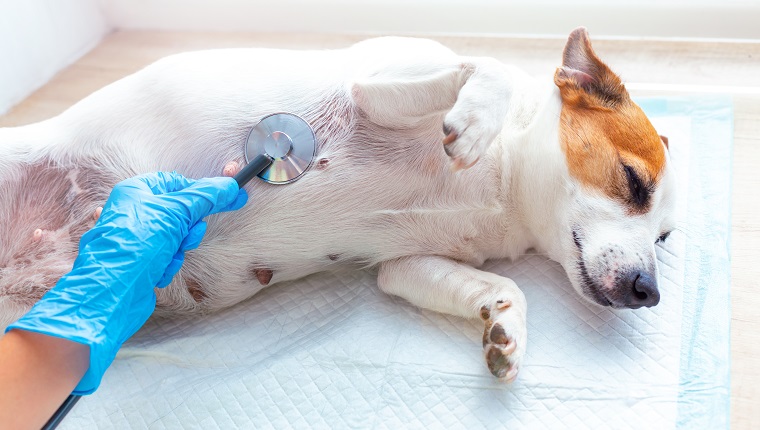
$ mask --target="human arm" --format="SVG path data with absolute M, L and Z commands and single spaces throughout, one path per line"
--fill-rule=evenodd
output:
M 6 429 L 38 429 L 42 427 L 76 386 L 89 366 L 89 346 L 65 339 L 22 330 L 12 330 L 0 338 L 0 388 L 0 421 Z
M 16 401 L 28 405 L 39 401 L 34 395 L 42 395 L 37 387 L 16 387 L 17 383 L 24 384 L 23 373 L 35 371 L 28 363 L 41 360 L 48 364 L 80 369 L 70 361 L 56 362 L 57 357 L 78 360 L 82 349 L 64 342 L 76 342 L 88 351 L 87 366 L 74 390 L 74 394 L 88 394 L 94 391 L 122 343 L 142 326 L 155 308 L 154 287 L 166 287 L 182 265 L 184 252 L 199 246 L 207 225 L 201 220 L 209 214 L 238 209 L 246 203 L 247 196 L 231 178 L 208 178 L 195 181 L 174 173 L 157 173 L 131 178 L 116 185 L 110 196 L 95 227 L 83 235 L 73 268 L 25 315 L 8 327 L 10 339 L 3 343 L 9 365 L 15 365 L 16 369 L 6 368 L 3 374 L 9 379 L 1 381 L 0 390 L 14 392 L 7 395 L 27 396 Z M 9 404 L 0 403 L 0 417 L 17 412 Z M 55 346 L 63 348 L 59 353 L 68 352 L 67 358 L 54 356 L 46 349 Z M 20 358 L 13 358 L 19 348 L 35 357 L 24 361 Z M 48 337 L 60 338 L 64 343 L 32 336 L 28 333 L 39 333 Z M 48 393 L 60 405 L 65 396 L 59 398 Z M 12 334 L 24 331 L 25 335 Z

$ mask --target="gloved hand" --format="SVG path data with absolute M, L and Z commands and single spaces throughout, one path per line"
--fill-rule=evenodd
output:
M 247 202 L 247 195 L 231 177 L 190 180 L 176 173 L 160 173 L 137 176 L 119 183 L 112 191 L 94 228 L 82 236 L 72 271 L 62 277 L 54 287 L 25 315 L 6 329 L 22 329 L 67 339 L 88 345 L 90 349 L 90 366 L 73 394 L 90 394 L 97 388 L 104 373 L 113 360 L 120 346 L 142 326 L 154 310 L 156 298 L 153 288 L 167 286 L 182 264 L 185 251 L 198 246 L 206 230 L 206 223 L 201 220 L 207 215 L 241 208 Z

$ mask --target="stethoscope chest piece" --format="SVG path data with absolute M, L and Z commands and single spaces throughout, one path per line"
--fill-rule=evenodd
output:
M 270 163 L 255 175 L 261 179 L 272 184 L 285 184 L 290 183 L 298 179 L 307 171 L 316 155 L 316 136 L 308 123 L 297 115 L 286 113 L 275 113 L 263 117 L 250 131 L 245 146 L 245 159 L 248 164 L 243 170 L 254 168 L 253 164 L 264 165 Z M 241 186 L 251 178 L 245 180 L 237 180 Z

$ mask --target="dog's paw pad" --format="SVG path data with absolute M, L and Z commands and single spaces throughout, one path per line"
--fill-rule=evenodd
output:
M 480 311 L 480 315 L 486 324 L 483 336 L 483 346 L 486 363 L 490 372 L 498 378 L 506 382 L 511 382 L 516 378 L 519 368 L 519 360 L 522 355 L 522 351 L 518 351 L 518 344 L 515 333 L 509 327 L 506 313 L 513 304 L 508 300 L 501 300 L 496 302 L 494 306 L 483 306 Z
M 511 360 L 511 354 L 515 349 L 513 341 L 504 348 L 497 345 L 493 345 L 487 349 L 486 356 L 486 362 L 491 373 L 498 378 L 506 381 L 507 382 L 512 382 L 517 375 L 518 369 Z
M 513 337 L 507 333 L 504 327 L 500 323 L 496 323 L 488 327 L 487 325 L 483 338 L 483 344 L 486 362 L 488 368 L 493 375 L 508 382 L 514 380 L 517 375 L 518 368 L 513 360 L 513 354 L 516 350 L 516 343 Z
M 486 321 L 490 319 L 490 308 L 487 306 L 482 306 L 481 308 L 480 315 L 483 320 Z

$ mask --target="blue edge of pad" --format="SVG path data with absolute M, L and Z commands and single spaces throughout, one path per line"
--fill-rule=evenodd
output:
M 705 429 L 730 428 L 730 279 L 731 189 L 733 131 L 733 103 L 729 96 L 695 96 L 694 97 L 644 98 L 635 100 L 650 117 L 687 116 L 691 118 L 691 145 L 689 165 L 690 191 L 688 198 L 688 220 L 678 220 L 689 240 L 686 252 L 677 425 L 678 429 Z

